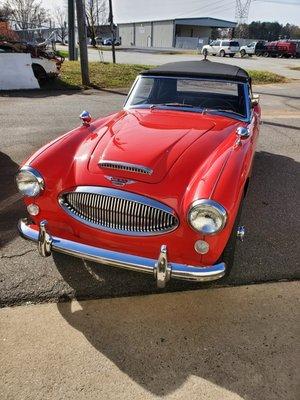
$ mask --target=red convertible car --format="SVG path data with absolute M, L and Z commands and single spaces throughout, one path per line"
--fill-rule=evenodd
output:
M 242 203 L 248 187 L 259 129 L 260 109 L 257 96 L 252 93 L 251 80 L 247 72 L 238 67 L 203 60 L 199 61 L 170 63 L 141 73 L 136 80 L 121 111 L 103 118 L 92 120 L 88 111 L 81 114 L 82 126 L 62 136 L 40 149 L 23 164 L 16 177 L 17 186 L 24 198 L 30 218 L 19 221 L 19 231 L 22 236 L 38 243 L 39 253 L 46 258 L 54 251 L 112 266 L 153 274 L 159 287 L 163 287 L 171 278 L 198 281 L 216 280 L 229 273 L 232 266 L 236 240 L 244 238 L 245 228 L 239 224 Z

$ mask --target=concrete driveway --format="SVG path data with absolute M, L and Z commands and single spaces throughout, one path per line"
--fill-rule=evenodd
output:
M 64 400 L 69 399 L 100 400 L 152 400 L 156 399 L 201 400 L 299 400 L 299 346 L 297 342 L 299 321 L 299 283 L 291 282 L 247 286 L 161 295 L 62 303 L 0 309 L 0 362 L 1 398 L 9 400 Z
M 34 244 L 24 241 L 17 236 L 16 228 L 17 220 L 26 214 L 15 188 L 14 175 L 19 163 L 43 144 L 72 128 L 78 124 L 78 115 L 84 109 L 89 109 L 94 116 L 104 115 L 119 108 L 124 100 L 124 96 L 114 93 L 89 91 L 85 92 L 49 93 L 43 91 L 34 93 L 29 92 L 0 97 L 0 233 L 1 237 L 0 280 L 0 301 L 2 305 L 65 299 L 76 297 L 80 299 L 121 296 L 157 292 L 152 277 L 85 262 L 63 255 L 55 254 L 53 258 L 43 259 L 39 258 Z M 246 241 L 238 246 L 235 264 L 230 278 L 221 284 L 232 285 L 298 279 L 300 275 L 299 267 L 300 251 L 298 238 L 300 233 L 299 174 L 300 103 L 299 98 L 300 87 L 299 83 L 256 87 L 256 91 L 262 94 L 263 124 L 254 166 L 253 178 L 244 208 L 242 219 L 248 230 Z M 172 291 L 204 288 L 208 285 L 172 281 L 165 291 Z

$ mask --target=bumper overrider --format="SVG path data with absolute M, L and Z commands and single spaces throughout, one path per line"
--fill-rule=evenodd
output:
M 162 244 L 158 252 L 158 259 L 152 259 L 124 253 L 108 250 L 53 236 L 47 230 L 47 220 L 41 221 L 40 225 L 34 227 L 25 219 L 20 219 L 18 226 L 20 235 L 24 238 L 38 243 L 38 249 L 41 256 L 46 257 L 51 255 L 52 251 L 58 252 L 95 262 L 134 271 L 147 273 L 153 275 L 159 288 L 165 287 L 166 283 L 172 278 L 184 280 L 201 282 L 206 281 L 211 281 L 219 279 L 225 275 L 226 266 L 223 262 L 210 266 L 194 266 L 183 264 L 169 262 L 167 256 L 167 246 Z

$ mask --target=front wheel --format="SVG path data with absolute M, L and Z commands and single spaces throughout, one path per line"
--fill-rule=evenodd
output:
M 45 84 L 48 78 L 46 72 L 42 66 L 38 64 L 32 64 L 32 67 L 35 78 L 37 79 L 40 85 L 41 85 Z
M 246 53 L 247 52 L 243 49 L 240 51 L 241 57 L 245 57 Z
M 226 55 L 225 51 L 223 50 L 221 50 L 219 54 L 221 58 L 222 57 L 225 57 Z
M 206 58 L 208 55 L 208 50 L 207 49 L 203 49 L 202 53 Z
M 241 228 L 244 228 L 239 226 L 242 210 L 243 203 L 243 199 L 242 198 L 239 208 L 232 231 L 230 235 L 229 239 L 220 259 L 222 261 L 226 264 L 226 272 L 225 277 L 229 275 L 233 265 L 234 261 L 235 252 L 237 239 L 240 234 L 240 239 L 242 240 L 241 236 L 242 232 Z

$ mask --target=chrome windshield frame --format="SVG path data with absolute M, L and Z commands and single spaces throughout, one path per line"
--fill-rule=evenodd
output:
M 123 106 L 123 110 L 138 109 L 150 109 L 154 105 L 150 104 L 130 105 L 128 103 L 130 98 L 134 93 L 137 89 L 137 84 L 141 78 L 157 78 L 180 79 L 191 80 L 212 81 L 223 82 L 243 85 L 243 92 L 245 97 L 246 111 L 246 116 L 241 116 L 228 112 L 213 110 L 210 111 L 209 109 L 201 108 L 182 107 L 158 105 L 154 108 L 164 110 L 169 110 L 187 112 L 194 112 L 200 114 L 204 112 L 207 114 L 219 115 L 234 119 L 243 122 L 250 123 L 251 119 L 251 111 L 250 90 L 249 83 L 230 80 L 205 78 L 187 77 L 180 76 L 152 75 L 142 76 L 144 75 L 138 75 L 133 84 L 127 96 Z

